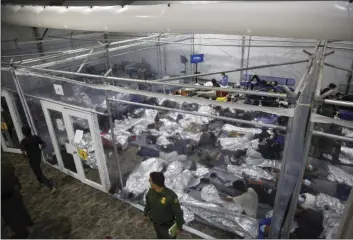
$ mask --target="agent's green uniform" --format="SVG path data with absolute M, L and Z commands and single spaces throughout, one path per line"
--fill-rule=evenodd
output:
M 183 213 L 180 206 L 177 195 L 171 190 L 165 187 L 162 192 L 159 193 L 151 189 L 148 192 L 146 196 L 146 204 L 144 212 L 144 215 L 149 217 L 153 223 L 156 234 L 158 239 L 167 239 L 171 238 L 168 232 L 169 228 L 176 222 L 178 229 L 182 230 L 182 225 L 184 224 Z

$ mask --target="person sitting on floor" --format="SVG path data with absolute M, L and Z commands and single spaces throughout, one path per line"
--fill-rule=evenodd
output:
M 253 188 L 247 187 L 244 181 L 242 180 L 238 180 L 234 182 L 233 183 L 233 187 L 241 193 L 241 194 L 235 197 L 228 196 L 226 199 L 228 201 L 233 201 L 233 202 L 238 204 L 243 208 L 243 212 L 250 217 L 256 218 L 257 214 L 258 204 L 258 196 L 256 192 Z

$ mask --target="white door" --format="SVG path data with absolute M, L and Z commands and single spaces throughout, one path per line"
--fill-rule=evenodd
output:
M 76 178 L 89 185 L 100 190 L 107 192 L 109 188 L 109 178 L 107 172 L 106 164 L 98 126 L 96 114 L 69 108 L 61 105 L 44 101 L 41 101 L 42 106 L 46 121 L 52 141 L 60 170 L 69 175 Z
M 1 93 L 1 144 L 5 152 L 21 153 L 20 146 L 20 142 L 23 138 L 22 130 L 21 129 L 23 124 L 28 124 L 24 113 L 23 108 L 17 94 L 8 92 L 9 91 L 2 90 Z M 22 112 L 21 113 L 23 116 L 20 115 L 18 108 L 21 108 Z

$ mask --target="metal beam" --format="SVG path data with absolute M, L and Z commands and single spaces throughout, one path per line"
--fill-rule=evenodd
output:
M 344 101 L 340 101 L 336 100 L 325 99 L 324 102 L 324 103 L 332 105 L 342 106 L 347 107 L 352 107 L 353 109 L 353 102 Z
M 259 65 L 246 68 L 240 68 L 228 70 L 219 71 L 207 73 L 194 74 L 190 75 L 181 76 L 168 78 L 168 81 L 178 80 L 180 79 L 198 77 L 207 76 L 224 73 L 228 73 L 241 71 L 246 70 L 252 70 L 256 69 L 273 67 L 280 66 L 295 64 L 308 62 L 310 60 L 306 59 L 302 59 L 304 60 L 292 61 L 280 63 L 270 64 Z M 158 79 L 156 80 L 152 80 L 155 82 L 162 81 L 166 79 Z M 222 91 L 224 90 L 226 89 L 222 89 Z
M 80 66 L 78 70 L 77 71 L 78 74 L 83 68 L 86 62 L 92 53 L 93 53 L 94 49 L 92 49 L 88 54 L 83 62 Z
M 349 142 L 353 142 L 353 138 L 342 136 L 326 133 L 318 131 L 313 131 L 312 134 L 316 136 L 326 137 L 329 138 L 337 140 Z
M 66 107 L 71 108 L 82 111 L 90 112 L 95 114 L 104 116 L 108 116 L 108 114 L 96 111 L 96 110 L 79 106 L 69 104 L 58 101 L 51 99 L 43 97 L 36 96 L 28 94 L 24 94 L 24 96 L 31 98 L 32 98 L 45 101 L 54 103 L 62 105 Z M 11 92 L 17 93 L 17 91 L 12 89 L 6 88 L 2 88 L 3 90 Z
M 104 75 L 104 77 L 106 77 L 111 73 L 112 69 L 111 67 Z
M 182 84 L 166 82 L 152 81 L 148 81 L 136 79 L 125 78 L 111 77 L 107 77 L 107 79 L 115 81 L 120 81 L 124 82 L 145 84 L 156 85 L 160 85 L 175 86 L 179 87 L 200 89 L 207 90 L 213 90 L 217 91 L 221 90 L 225 92 L 238 93 L 254 95 L 260 96 L 264 96 L 282 98 L 286 98 L 287 96 L 286 94 L 282 94 L 256 91 L 244 90 L 228 88 L 220 88 L 200 86 L 187 84 Z M 82 73 L 78 73 L 58 70 L 48 69 L 44 69 L 32 67 L 21 65 L 15 65 L 23 68 L 32 69 L 37 71 L 57 73 L 69 75 L 88 77 L 101 79 L 103 76 Z M 204 74 L 199 74 L 169 78 L 169 80 L 172 79 L 176 80 L 177 79 L 190 78 L 188 77 L 212 75 L 216 73 L 206 73 Z M 257 66 L 246 68 L 249 69 L 256 69 L 265 67 L 270 65 L 260 65 L 262 66 Z M 288 63 L 274 64 L 269 64 L 273 66 L 292 64 L 293 62 Z M 233 72 L 240 71 L 240 69 L 224 71 L 222 72 Z M 301 61 L 295 61 L 298 62 L 305 62 L 308 60 L 303 60 Z
M 244 45 L 244 47 L 257 47 L 261 48 L 265 47 L 274 48 L 311 48 L 316 46 L 314 45 L 293 45 L 289 46 L 285 45 L 253 45 L 247 44 L 249 45 Z M 205 46 L 216 47 L 242 47 L 242 45 L 240 44 L 215 44 L 199 43 L 195 43 L 195 45 Z M 169 41 L 147 40 L 141 40 L 144 42 L 153 42 L 158 43 L 156 42 L 173 44 L 182 45 L 191 45 L 191 43 L 186 43 Z
M 168 99 L 173 100 L 179 102 L 181 101 L 189 103 L 196 103 L 204 105 L 211 105 L 220 106 L 225 108 L 229 108 L 238 109 L 246 111 L 257 111 L 275 114 L 279 116 L 284 116 L 293 117 L 293 109 L 276 108 L 250 105 L 246 104 L 235 103 L 221 102 L 202 98 L 188 97 L 169 95 L 153 92 L 137 90 L 133 89 L 114 86 L 110 85 L 94 84 L 90 84 L 83 82 L 66 78 L 32 72 L 21 69 L 17 69 L 15 70 L 23 74 L 31 75 L 39 77 L 47 78 L 59 81 L 68 82 L 75 84 L 84 86 L 104 91 L 105 90 L 109 90 L 115 92 L 140 95 L 151 97 L 163 98 L 168 97 Z M 111 77 L 106 77 L 107 80 Z M 104 76 L 100 76 L 101 78 Z
M 323 54 L 320 59 L 319 68 L 318 78 L 317 81 L 315 94 L 314 98 L 319 98 L 320 96 L 322 82 L 323 76 L 324 64 L 325 56 L 327 45 L 327 40 L 323 48 Z
M 248 72 L 250 57 L 250 50 L 251 40 L 251 36 L 249 36 L 249 42 L 248 46 L 244 45 L 244 47 L 248 47 L 247 56 L 246 67 L 247 69 L 246 68 L 246 73 L 245 73 L 247 76 Z
M 159 36 L 159 34 L 154 34 L 154 35 L 146 37 L 130 39 L 126 40 L 109 43 L 109 46 L 119 45 L 120 44 L 124 44 L 136 41 L 140 41 L 137 43 L 128 45 L 120 46 L 115 48 L 111 48 L 110 51 L 113 51 L 137 45 L 139 45 L 142 43 L 141 40 L 144 39 L 154 38 Z M 48 67 L 50 67 L 59 64 L 73 61 L 74 60 L 86 59 L 87 54 L 83 54 L 83 55 L 78 56 L 65 59 L 53 62 L 46 63 L 37 65 L 35 67 L 43 68 Z M 97 51 L 91 55 L 93 56 L 94 55 L 104 54 L 106 50 L 104 49 L 105 50 Z M 101 48 L 107 45 L 108 44 L 103 44 L 102 46 L 98 46 L 91 49 L 100 48 Z
M 352 73 L 353 71 L 353 69 L 351 69 L 343 67 L 328 63 L 325 63 L 325 65 L 330 67 L 345 71 Z
M 244 68 L 245 52 L 245 36 L 242 36 L 241 43 L 243 44 L 241 44 L 242 46 L 241 51 L 241 55 L 240 68 Z M 242 82 L 244 80 L 243 71 L 242 69 L 240 72 L 240 76 L 239 81 Z
M 111 98 L 107 100 L 111 101 L 123 103 L 142 107 L 155 109 L 159 110 L 163 110 L 175 112 L 179 112 L 181 113 L 195 115 L 205 117 L 222 120 L 251 125 L 254 126 L 258 126 L 271 128 L 275 129 L 286 130 L 286 127 L 278 125 L 270 124 L 266 124 L 259 122 L 250 121 L 233 118 L 225 117 L 214 115 L 205 114 L 194 111 L 188 111 L 180 109 L 163 107 L 152 105 L 140 103 L 129 101 Z
M 288 139 L 286 138 L 289 142 L 285 152 L 283 153 L 283 157 L 280 178 L 278 183 L 274 209 L 271 226 L 270 238 L 289 238 L 289 227 L 285 223 L 292 220 L 294 215 L 293 206 L 297 204 L 298 196 L 296 190 L 299 181 L 301 181 L 300 177 L 305 168 L 305 143 L 308 139 L 307 128 L 303 126 L 303 121 L 309 119 L 311 111 L 311 104 L 316 88 L 320 66 L 320 60 L 323 55 L 322 49 L 318 49 L 314 56 L 313 64 L 308 74 L 304 80 L 307 83 L 304 88 L 296 106 L 291 128 L 292 131 Z

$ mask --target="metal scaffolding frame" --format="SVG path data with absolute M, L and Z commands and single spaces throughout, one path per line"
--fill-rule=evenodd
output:
M 79 69 L 80 71 L 89 57 L 96 53 L 91 49 L 85 49 L 85 51 L 91 50 L 90 54 L 84 54 L 80 56 L 33 66 L 28 66 L 14 62 L 10 64 L 10 70 L 18 93 L 25 110 L 27 118 L 36 133 L 32 117 L 26 101 L 24 92 L 16 75 L 17 71 L 23 74 L 52 79 L 53 80 L 67 82 L 105 91 L 106 104 L 114 149 L 114 158 L 118 161 L 119 180 L 122 187 L 123 183 L 114 133 L 111 106 L 112 102 L 117 102 L 162 110 L 173 111 L 253 125 L 280 129 L 287 131 L 280 175 L 277 192 L 271 229 L 271 238 L 289 238 L 289 227 L 294 215 L 300 188 L 300 182 L 303 176 L 305 163 L 307 162 L 312 135 L 327 137 L 343 141 L 353 142 L 352 138 L 330 134 L 313 130 L 314 123 L 321 122 L 315 118 L 309 118 L 313 109 L 312 104 L 315 94 L 320 87 L 324 65 L 347 71 L 353 71 L 349 69 L 345 69 L 324 63 L 326 49 L 331 47 L 327 42 L 317 42 L 314 51 L 308 58 L 304 60 L 234 69 L 226 71 L 198 74 L 169 78 L 173 80 L 211 75 L 223 72 L 240 72 L 247 70 L 308 62 L 306 68 L 296 88 L 294 94 L 299 97 L 295 109 L 278 109 L 232 103 L 234 104 L 218 102 L 206 99 L 167 95 L 169 99 L 183 102 L 213 105 L 249 111 L 261 111 L 289 117 L 289 122 L 287 127 L 242 120 L 181 110 L 155 106 L 110 98 L 108 93 L 116 92 L 154 97 L 166 97 L 165 94 L 125 88 L 109 85 L 109 81 L 135 83 L 164 86 L 186 87 L 207 90 L 219 90 L 219 88 L 205 87 L 167 82 L 156 81 L 149 81 L 109 76 L 113 70 L 109 65 L 104 76 L 74 72 L 43 68 L 74 60 L 84 59 Z M 238 93 L 281 98 L 294 98 L 289 94 L 280 94 L 234 89 L 222 89 L 223 92 Z M 104 80 L 104 84 L 92 84 L 70 79 L 73 75 Z M 111 57 L 110 52 L 120 48 L 110 48 L 111 45 L 121 45 L 121 41 L 115 44 L 104 43 L 106 48 L 99 53 L 106 52 L 107 58 Z M 324 100 L 325 103 L 353 107 L 352 103 L 342 101 Z M 137 45 L 144 42 L 150 42 L 144 39 L 157 37 L 161 35 L 154 35 L 140 39 L 126 40 L 126 43 L 137 41 Z M 170 42 L 151 40 L 159 47 L 161 43 L 170 44 Z M 49 74 L 66 74 L 68 78 L 55 76 Z M 75 106 L 75 108 L 87 111 L 88 109 Z M 303 119 L 306 119 L 307 127 L 303 126 Z M 42 61 L 44 57 L 35 59 L 35 61 Z M 247 47 L 244 43 L 239 47 Z M 248 48 L 253 47 L 249 43 Z M 91 110 L 98 114 L 103 114 L 98 112 Z M 30 96 L 40 99 L 40 97 Z

